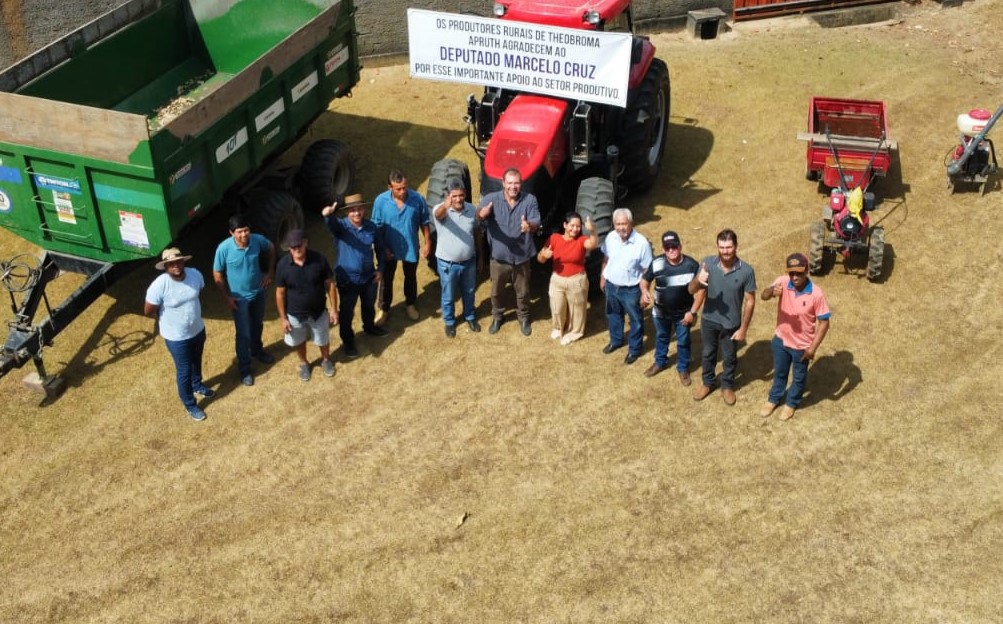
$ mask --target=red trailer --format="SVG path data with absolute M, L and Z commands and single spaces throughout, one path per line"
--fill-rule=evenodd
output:
M 897 149 L 896 142 L 888 137 L 886 107 L 884 101 L 879 101 L 818 97 L 811 97 L 808 115 L 808 133 L 798 133 L 798 139 L 808 141 L 805 175 L 808 180 L 820 180 L 825 187 L 849 190 L 859 187 L 866 190 L 874 176 L 885 176 L 891 165 L 891 151 Z

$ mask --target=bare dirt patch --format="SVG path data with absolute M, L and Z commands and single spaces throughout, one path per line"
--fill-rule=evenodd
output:
M 804 145 L 797 142 L 811 94 L 885 100 L 900 154 L 889 177 L 875 184 L 892 257 L 888 277 L 875 285 L 840 265 L 821 279 L 835 312 L 831 331 L 812 370 L 808 403 L 793 422 L 763 421 L 757 413 L 768 387 L 774 307 L 760 301 L 740 364 L 739 403 L 728 409 L 716 394 L 697 404 L 670 374 L 644 378 L 652 347 L 633 368 L 602 354 L 604 321 L 600 306 L 592 306 L 586 339 L 562 349 L 548 340 L 544 269 L 539 272 L 533 337 L 523 338 L 511 322 L 496 336 L 466 334 L 447 342 L 436 314 L 437 286 L 422 272 L 421 321 L 412 324 L 395 308 L 390 339 L 360 342 L 363 358 L 339 363 L 336 378 L 299 383 L 272 311 L 265 338 L 282 358 L 249 389 L 236 386 L 231 323 L 214 293 L 204 295 L 209 337 L 205 369 L 220 391 L 201 426 L 190 423 L 176 399 L 168 354 L 141 313 L 142 293 L 155 271 L 143 269 L 111 290 L 46 352 L 50 368 L 71 381 L 66 396 L 46 407 L 20 388 L 15 374 L 0 381 L 4 402 L 0 431 L 0 621 L 23 622 L 139 621 L 498 622 L 999 622 L 1003 502 L 996 393 L 1001 366 L 1001 191 L 947 195 L 943 156 L 955 141 L 954 117 L 970 108 L 999 106 L 1003 1 L 981 0 L 950 10 L 926 1 L 887 23 L 823 30 L 802 17 L 743 25 L 715 41 L 694 41 L 677 32 L 652 37 L 672 74 L 672 116 L 666 168 L 656 188 L 629 202 L 646 237 L 674 228 L 691 255 L 710 253 L 716 231 L 732 226 L 762 285 L 779 273 L 784 255 L 807 246 L 809 223 L 818 217 L 825 198 L 803 177 Z M 332 136 L 348 140 L 359 153 L 362 192 L 374 197 L 391 167 L 403 167 L 420 186 L 433 162 L 447 156 L 473 161 L 459 122 L 468 87 L 411 81 L 404 66 L 372 66 L 351 99 L 337 102 L 288 157 L 292 163 L 313 139 Z M 186 241 L 204 272 L 225 229 L 220 221 L 217 234 Z M 28 248 L 8 233 L 0 233 L 2 257 Z M 308 224 L 317 247 L 331 251 L 318 220 Z M 482 319 L 487 316 L 487 283 L 477 291 Z

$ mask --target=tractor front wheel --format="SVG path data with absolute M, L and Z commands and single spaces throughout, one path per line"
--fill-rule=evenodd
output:
M 811 223 L 808 258 L 809 264 L 809 272 L 814 275 L 822 273 L 823 269 L 824 254 L 825 248 L 824 243 L 826 226 L 822 219 Z
M 244 211 L 252 230 L 267 237 L 278 247 L 282 245 L 288 232 L 294 229 L 303 229 L 305 221 L 302 208 L 297 200 L 288 192 L 257 188 L 250 191 L 243 196 Z
M 884 238 L 884 229 L 881 227 L 876 227 L 871 230 L 868 249 L 867 279 L 874 281 L 880 278 L 883 269 L 884 249 L 885 245 Z
M 593 177 L 584 179 L 579 187 L 576 200 L 576 212 L 584 219 L 591 218 L 601 242 L 607 233 L 612 230 L 612 215 L 614 207 L 613 187 L 612 182 L 606 179 L 597 177 Z M 586 258 L 586 271 L 589 281 L 590 296 L 598 296 L 600 276 L 603 256 L 599 249 L 590 251 Z M 583 222 L 583 231 L 585 226 Z
M 354 158 L 348 145 L 344 142 L 333 139 L 318 140 L 310 145 L 302 160 L 299 172 L 299 185 L 305 207 L 310 211 L 318 213 L 326 206 L 340 200 L 354 188 L 356 170 Z
M 643 193 L 655 183 L 663 160 L 670 112 L 670 85 L 668 67 L 662 60 L 654 58 L 636 94 L 629 97 L 618 138 L 620 156 L 623 167 L 621 181 L 630 194 Z

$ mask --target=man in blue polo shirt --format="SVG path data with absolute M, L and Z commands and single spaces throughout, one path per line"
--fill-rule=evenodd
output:
M 219 244 L 216 250 L 213 269 L 214 280 L 234 318 L 235 326 L 235 346 L 240 378 L 243 384 L 249 386 L 255 382 L 250 368 L 252 357 L 266 364 L 274 363 L 274 358 L 263 349 L 262 338 L 265 304 L 265 289 L 271 284 L 276 260 L 274 246 L 265 236 L 251 232 L 248 222 L 241 213 L 230 217 L 228 225 L 231 236 Z
M 627 338 L 628 352 L 624 362 L 630 366 L 641 356 L 644 333 L 642 306 L 651 304 L 651 292 L 640 287 L 641 281 L 652 262 L 652 252 L 650 244 L 633 226 L 632 212 L 627 207 L 614 210 L 612 218 L 614 229 L 607 236 L 601 247 L 604 256 L 600 284 L 606 298 L 605 312 L 608 320 L 609 340 L 602 353 L 609 354 L 624 346 L 624 322 L 625 316 L 630 318 L 630 330 Z
M 382 265 L 384 257 L 384 245 L 378 227 L 364 216 L 365 203 L 361 194 L 354 194 L 344 197 L 346 217 L 336 218 L 337 202 L 321 210 L 327 226 L 335 240 L 338 256 L 335 275 L 340 304 L 338 325 L 344 353 L 348 357 L 355 357 L 359 355 L 355 342 L 355 334 L 352 326 L 356 304 L 361 300 L 360 312 L 364 334 L 379 337 L 386 336 L 390 332 L 375 324 L 375 308 L 378 286 L 382 276 Z
M 376 320 L 376 325 L 382 325 L 388 316 L 393 297 L 394 281 L 398 260 L 402 264 L 404 279 L 403 287 L 407 317 L 413 321 L 419 318 L 417 307 L 417 271 L 419 255 L 426 259 L 430 251 L 430 224 L 427 204 L 420 194 L 408 187 L 408 180 L 402 171 L 394 170 L 388 175 L 388 190 L 378 195 L 373 204 L 372 220 L 380 229 L 386 247 Z M 419 250 L 419 231 L 423 233 L 424 243 Z

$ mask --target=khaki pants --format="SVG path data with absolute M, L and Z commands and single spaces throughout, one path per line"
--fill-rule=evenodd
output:
M 553 326 L 568 342 L 581 338 L 584 334 L 586 319 L 589 284 L 587 276 L 585 272 L 569 277 L 563 277 L 556 274 L 552 274 L 548 290 Z

